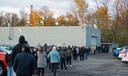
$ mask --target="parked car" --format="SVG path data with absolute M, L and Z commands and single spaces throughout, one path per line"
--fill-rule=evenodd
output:
M 118 58 L 121 59 L 126 55 L 126 50 L 127 52 L 126 48 L 123 48 L 119 53 L 119 54 Z
M 8 47 L 6 47 L 0 46 L 0 51 L 6 54 L 7 52 L 7 54 L 11 54 L 12 50 L 11 52 Z
M 118 48 L 112 48 L 112 54 L 116 49 Z
M 123 62 L 127 62 L 128 64 L 128 49 L 127 49 L 124 56 L 123 56 L 121 61 Z
M 1 51 L 0 52 L 0 76 L 6 76 L 7 74 L 7 64 L 5 56 L 5 53 Z
M 6 57 L 9 53 L 10 55 L 12 51 L 11 51 L 10 47 L 4 46 L 0 46 L 0 76 L 6 76 L 7 74 L 7 57 Z
M 113 56 L 118 57 L 119 56 L 119 52 L 122 51 L 122 48 L 118 48 L 113 51 Z

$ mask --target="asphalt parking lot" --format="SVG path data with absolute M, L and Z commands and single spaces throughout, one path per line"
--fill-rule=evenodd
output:
M 81 61 L 77 60 L 79 61 L 73 61 L 73 66 L 68 68 L 68 70 L 62 70 L 58 69 L 58 73 L 57 76 L 128 76 L 128 64 L 123 63 L 119 60 L 113 57 L 111 53 L 107 54 L 101 54 L 93 55 L 89 56 L 88 60 Z M 45 76 L 53 76 L 53 75 L 50 71 L 46 69 L 45 74 Z M 36 76 L 35 74 L 34 76 Z

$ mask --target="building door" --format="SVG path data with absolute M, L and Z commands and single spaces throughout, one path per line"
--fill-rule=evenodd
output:
M 97 44 L 96 39 L 97 41 L 96 37 L 91 37 L 91 45 L 92 47 L 96 47 Z

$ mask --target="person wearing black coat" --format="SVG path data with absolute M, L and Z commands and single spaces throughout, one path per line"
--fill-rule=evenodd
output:
M 89 47 L 84 47 L 85 59 L 87 60 L 88 59 L 89 51 L 90 51 Z
M 77 60 L 77 51 L 75 46 L 73 49 L 73 59 L 76 60 Z
M 17 55 L 16 56 L 14 60 L 14 65 L 13 63 L 14 71 L 16 74 L 16 76 L 32 76 L 32 75 L 34 71 L 36 62 L 34 56 L 33 55 L 29 53 L 30 49 L 28 45 L 26 45 L 26 44 L 22 46 L 22 51 L 21 49 L 22 52 Z
M 79 52 L 80 60 L 83 61 L 84 59 L 84 54 L 85 52 L 84 47 L 81 47 Z
M 24 36 L 22 34 L 19 38 L 19 43 L 16 45 L 15 45 L 11 54 L 12 54 L 12 61 L 11 61 L 12 63 L 12 65 L 17 54 L 21 53 L 21 49 L 24 44 L 28 44 L 27 41 L 26 41 Z

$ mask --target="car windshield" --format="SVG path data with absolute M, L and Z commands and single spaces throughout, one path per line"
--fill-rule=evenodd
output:
M 7 51 L 4 47 L 0 47 L 0 51 L 4 52 Z
M 7 47 L 0 47 L 0 52 L 2 52 L 10 54 L 12 52 L 10 52 L 5 48 Z

